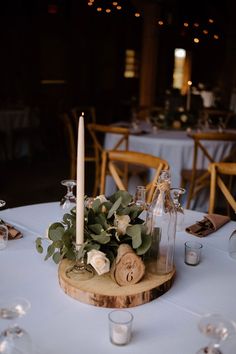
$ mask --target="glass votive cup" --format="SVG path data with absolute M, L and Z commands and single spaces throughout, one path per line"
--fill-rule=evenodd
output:
M 185 263 L 188 265 L 195 266 L 199 264 L 201 259 L 201 252 L 203 245 L 200 243 L 196 241 L 188 241 L 186 242 L 185 243 Z
M 113 310 L 108 314 L 109 324 L 109 335 L 111 343 L 122 346 L 123 345 L 125 345 L 129 343 L 131 339 L 132 329 L 133 316 L 129 311 L 125 310 Z
M 5 249 L 7 247 L 8 239 L 8 230 L 7 226 L 3 225 L 0 224 L 0 250 Z

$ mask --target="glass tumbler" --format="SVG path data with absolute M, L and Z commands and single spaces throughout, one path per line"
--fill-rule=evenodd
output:
M 195 266 L 199 264 L 200 263 L 201 255 L 201 251 L 203 246 L 201 243 L 194 241 L 189 241 L 185 242 L 185 263 L 188 265 Z
M 109 313 L 108 317 L 109 321 L 109 335 L 111 343 L 122 346 L 123 345 L 125 345 L 129 343 L 131 339 L 133 316 L 129 311 L 125 310 L 114 310 Z

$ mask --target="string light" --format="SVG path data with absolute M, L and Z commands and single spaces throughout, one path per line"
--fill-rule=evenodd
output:
M 206 42 L 207 41 L 214 40 L 216 41 L 221 39 L 218 33 L 219 29 L 214 18 L 210 17 L 210 18 L 206 17 L 204 20 L 204 17 L 201 21 L 197 21 L 193 18 L 191 21 L 188 19 L 180 22 L 170 23 L 163 18 L 157 19 L 157 24 L 164 29 L 172 26 L 175 31 L 180 31 L 180 35 L 191 40 L 192 43 L 197 44 Z M 169 14 L 165 17 L 168 18 Z
M 109 0 L 87 0 L 87 5 L 91 7 L 95 7 L 97 12 L 109 14 L 113 13 L 122 13 L 120 12 L 131 15 L 130 14 L 137 18 L 141 17 L 141 13 L 135 8 L 126 0 L 119 0 L 115 1 Z
M 183 21 L 177 22 L 171 11 L 166 13 L 166 19 L 162 13 L 162 18 L 156 19 L 156 23 L 163 30 L 168 27 L 173 27 L 175 31 L 179 29 L 180 31 L 180 35 L 185 37 L 192 41 L 192 43 L 197 44 L 201 42 L 212 40 L 216 41 L 220 39 L 216 22 L 213 17 L 208 15 L 205 19 L 199 20 L 199 17 L 191 18 L 185 18 Z M 131 15 L 137 18 L 142 17 L 142 14 L 133 7 L 129 1 L 125 0 L 86 0 L 89 7 L 94 7 L 97 13 L 106 14 L 112 14 L 119 13 Z

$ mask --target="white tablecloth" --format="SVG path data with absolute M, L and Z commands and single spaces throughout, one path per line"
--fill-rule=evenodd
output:
M 147 153 L 165 159 L 170 165 L 172 185 L 174 187 L 180 187 L 181 181 L 181 169 L 192 169 L 194 144 L 193 139 L 189 138 L 185 131 L 165 130 L 160 130 L 155 134 L 130 135 L 129 140 L 129 150 Z M 215 161 L 219 161 L 230 152 L 233 143 L 226 141 L 205 141 L 204 145 L 207 149 L 209 153 Z M 104 145 L 106 149 L 112 149 L 119 137 L 119 136 L 112 134 L 107 134 Z M 199 152 L 197 168 L 202 169 L 207 167 L 209 162 L 204 159 L 203 155 Z M 201 203 L 197 205 L 199 211 L 207 211 L 208 207 L 207 202 L 203 196 Z M 108 185 L 107 194 L 113 191 L 113 187 Z
M 134 316 L 132 341 L 128 346 L 116 347 L 109 342 L 108 331 L 108 314 L 112 309 L 91 306 L 77 301 L 65 294 L 58 283 L 57 266 L 50 260 L 44 262 L 44 255 L 38 254 L 35 248 L 35 240 L 38 235 L 44 235 L 49 223 L 59 219 L 59 203 L 48 203 L 3 210 L 0 214 L 1 218 L 12 223 L 22 231 L 24 235 L 23 239 L 9 241 L 6 249 L 0 251 L 0 296 L 24 296 L 31 302 L 31 309 L 25 316 L 19 319 L 19 324 L 29 332 L 33 341 L 35 354 L 76 354 L 80 353 L 87 354 L 101 353 L 106 354 L 117 353 L 154 354 L 158 353 L 163 354 L 195 354 L 197 350 L 207 343 L 208 339 L 201 334 L 197 327 L 201 314 L 209 312 L 216 312 L 236 321 L 236 283 L 234 277 L 236 266 L 236 261 L 229 257 L 227 250 L 229 236 L 236 227 L 236 222 L 230 222 L 213 234 L 203 239 L 199 239 L 184 232 L 178 232 L 176 236 L 176 250 L 175 254 L 176 276 L 173 286 L 169 291 L 157 299 L 146 304 L 129 309 Z M 184 242 L 193 239 L 200 241 L 203 245 L 202 262 L 196 267 L 187 266 L 184 262 Z M 186 211 L 185 224 L 189 225 L 202 217 L 201 213 Z M 1 329 L 7 326 L 7 321 L 1 320 Z

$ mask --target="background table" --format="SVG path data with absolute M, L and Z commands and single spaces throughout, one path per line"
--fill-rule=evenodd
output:
M 128 346 L 116 347 L 109 342 L 108 331 L 108 314 L 111 309 L 92 306 L 78 302 L 64 293 L 58 282 L 58 267 L 50 260 L 44 262 L 44 255 L 38 254 L 35 248 L 35 240 L 38 235 L 44 236 L 49 224 L 61 218 L 59 203 L 45 203 L 4 210 L 0 212 L 1 218 L 12 223 L 22 231 L 24 235 L 23 239 L 9 241 L 7 249 L 0 251 L 0 296 L 22 296 L 28 298 L 32 306 L 27 315 L 19 319 L 19 323 L 30 333 L 34 344 L 35 354 L 63 354 L 67 353 L 74 354 L 82 353 L 86 354 L 101 353 L 105 354 L 118 353 L 154 354 L 158 353 L 173 354 L 195 354 L 197 350 L 207 343 L 208 339 L 199 332 L 197 326 L 201 315 L 208 312 L 217 312 L 236 321 L 236 308 L 235 304 L 236 286 L 234 278 L 236 262 L 229 257 L 227 249 L 229 236 L 236 227 L 236 222 L 230 222 L 214 233 L 203 239 L 199 239 L 184 232 L 178 232 L 176 236 L 176 249 L 175 254 L 176 278 L 172 287 L 166 294 L 147 304 L 129 309 L 134 314 L 133 337 L 131 342 Z M 203 243 L 202 262 L 196 267 L 187 266 L 184 262 L 184 242 L 193 238 Z M 186 211 L 185 225 L 189 225 L 203 217 L 201 212 Z M 1 320 L 1 329 L 7 326 L 7 321 Z M 236 345 L 234 337 L 231 345 Z
M 159 130 L 154 134 L 130 134 L 129 141 L 129 150 L 147 153 L 165 159 L 169 163 L 170 167 L 172 183 L 172 187 L 180 187 L 181 183 L 181 173 L 182 169 L 192 169 L 194 144 L 193 139 L 188 137 L 186 131 L 170 130 Z M 220 161 L 223 157 L 228 155 L 234 142 L 205 141 L 204 145 L 207 149 L 215 161 Z M 113 134 L 107 134 L 106 136 L 104 145 L 106 149 L 112 148 L 115 144 L 115 142 L 119 137 Z M 199 203 L 194 206 L 201 211 L 207 211 L 208 207 L 208 195 L 203 195 Z M 207 168 L 208 163 L 204 158 L 201 153 L 199 153 L 197 167 L 200 169 Z M 108 180 L 107 194 L 115 190 L 111 184 L 111 181 Z M 133 189 L 129 191 L 133 193 Z

